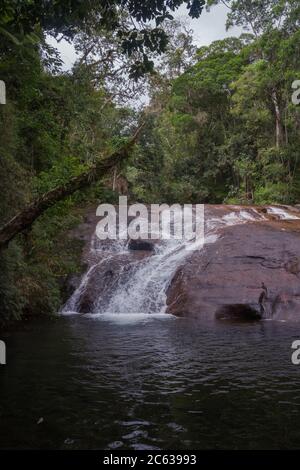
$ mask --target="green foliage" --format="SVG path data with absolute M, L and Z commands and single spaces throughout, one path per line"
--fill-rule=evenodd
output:
M 74 206 L 70 200 L 56 206 L 41 218 L 34 226 L 32 231 L 20 236 L 18 240 L 10 244 L 8 249 L 1 254 L 0 295 L 0 324 L 10 319 L 19 319 L 24 315 L 30 316 L 35 315 L 45 315 L 56 314 L 62 303 L 64 292 L 65 282 L 69 275 L 81 272 L 81 243 L 66 236 L 66 232 L 79 223 L 81 219 L 80 212 L 74 212 Z
M 152 0 L 145 2 L 138 0 L 88 0 L 84 1 L 62 0 L 49 1 L 45 0 L 2 0 L 0 6 L 0 36 L 15 46 L 21 46 L 27 43 L 38 43 L 46 32 L 54 36 L 61 35 L 68 40 L 73 39 L 75 35 L 83 31 L 94 34 L 101 29 L 109 32 L 116 31 L 121 41 L 122 50 L 128 57 L 134 52 L 140 52 L 142 58 L 131 65 L 130 77 L 137 79 L 146 73 L 153 71 L 153 62 L 148 58 L 151 52 L 161 53 L 165 51 L 168 43 L 168 38 L 162 26 L 165 20 L 173 19 L 172 13 L 184 3 L 190 17 L 195 18 L 199 17 L 205 4 L 205 0 L 176 0 L 160 1 Z M 123 23 L 124 14 L 131 19 L 129 27 Z M 136 26 L 136 24 L 141 25 L 145 27 Z
M 228 26 L 239 25 L 250 32 L 238 38 L 226 38 L 195 50 L 190 30 L 178 30 L 171 13 L 184 3 L 191 17 L 199 17 L 205 2 L 182 0 L 140 2 L 136 0 L 127 0 L 75 2 L 71 1 L 2 0 L 0 7 L 0 79 L 6 81 L 8 94 L 7 105 L 0 107 L 0 182 L 2 193 L 0 204 L 0 222 L 4 223 L 27 204 L 51 189 L 64 184 L 90 167 L 101 156 L 123 147 L 139 120 L 146 122 L 143 133 L 128 162 L 117 166 L 110 175 L 83 191 L 79 191 L 50 209 L 39 218 L 29 231 L 20 236 L 1 254 L 0 291 L 0 321 L 41 313 L 55 313 L 64 300 L 65 283 L 68 277 L 81 271 L 81 243 L 68 237 L 69 230 L 80 222 L 86 206 L 103 201 L 116 203 L 118 196 L 118 179 L 126 179 L 131 199 L 151 203 L 244 203 L 248 204 L 299 203 L 300 197 L 299 149 L 300 145 L 300 107 L 291 103 L 292 83 L 300 77 L 300 58 L 299 1 L 264 0 L 260 1 L 229 0 Z M 47 33 L 74 41 L 79 58 L 71 72 L 61 73 L 59 54 L 44 41 Z M 149 86 L 151 101 L 142 113 L 120 104 L 140 95 L 136 83 L 127 84 L 127 77 L 135 80 L 154 69 L 155 64 L 157 70 L 143 86 Z M 219 0 L 209 0 L 206 5 L 213 6 Z M 164 51 L 165 55 L 158 61 L 156 54 Z
M 33 179 L 33 194 L 37 197 L 42 195 L 57 186 L 61 186 L 68 182 L 71 178 L 79 175 L 85 171 L 89 167 L 85 164 L 81 164 L 76 157 L 67 157 L 62 160 L 54 163 L 50 170 L 47 172 L 40 172 L 38 176 Z
M 20 288 L 20 280 L 24 266 L 24 261 L 21 248 L 16 242 L 10 244 L 8 249 L 0 255 L 1 270 L 0 271 L 0 325 L 11 318 L 20 319 L 25 305 L 25 301 Z
M 258 30 L 267 31 L 255 39 L 249 35 L 243 35 L 239 38 L 228 38 L 200 48 L 196 56 L 196 63 L 171 82 L 171 91 L 166 92 L 163 88 L 160 96 L 155 96 L 156 102 L 160 100 L 164 105 L 147 126 L 145 141 L 141 141 L 141 148 L 128 177 L 132 183 L 132 189 L 137 198 L 147 200 L 164 199 L 182 202 L 204 202 L 217 203 L 233 201 L 241 203 L 299 203 L 299 188 L 300 108 L 291 103 L 292 82 L 299 78 L 300 66 L 298 59 L 300 55 L 299 31 L 281 28 L 273 29 L 267 25 L 267 17 L 259 18 L 260 2 L 255 2 L 250 13 L 256 18 Z M 237 1 L 234 5 L 236 16 L 242 3 Z M 268 7 L 273 8 L 276 2 L 269 2 Z
M 300 9 L 298 0 L 225 0 L 207 0 L 207 8 L 220 3 L 225 3 L 228 8 L 227 23 L 226 22 L 227 30 L 234 26 L 242 26 L 244 29 L 249 30 L 257 37 L 261 34 L 276 29 L 283 29 L 294 33 L 299 25 Z
M 0 204 L 0 220 L 3 224 L 31 201 L 57 186 L 62 185 L 85 170 L 98 158 L 123 144 L 130 129 L 132 111 L 117 108 L 105 91 L 94 86 L 88 71 L 80 74 L 76 71 L 72 74 L 56 73 L 57 57 L 50 48 L 45 65 L 45 48 L 42 42 L 43 50 L 34 42 L 27 42 L 28 36 L 21 44 L 12 43 L 8 37 L 0 45 L 0 76 L 7 84 L 7 104 L 0 107 L 0 182 L 2 193 Z M 69 230 L 80 222 L 86 206 L 102 201 L 116 202 L 116 194 L 108 186 L 109 180 L 96 183 L 92 189 L 81 191 L 47 211 L 24 235 L 20 235 L 1 255 L 0 294 L 0 323 L 12 318 L 18 319 L 25 315 L 52 314 L 57 312 L 65 298 L 65 284 L 68 277 L 82 270 L 81 261 L 82 243 L 68 237 Z M 10 17 L 7 9 L 6 26 L 19 37 L 24 10 L 20 12 L 20 17 L 13 24 L 15 9 Z M 6 2 L 0 6 L 0 18 L 5 6 L 14 2 Z M 15 2 L 13 6 L 18 10 L 18 4 L 26 6 L 26 2 Z

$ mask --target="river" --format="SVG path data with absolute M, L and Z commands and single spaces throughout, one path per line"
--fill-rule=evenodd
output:
M 300 367 L 291 364 L 291 344 L 297 337 L 297 331 L 291 323 L 268 321 L 246 324 L 219 322 L 203 324 L 166 315 L 126 315 L 94 317 L 76 315 L 50 320 L 31 322 L 13 332 L 4 334 L 8 352 L 7 365 L 0 368 L 0 448 L 71 449 L 209 449 L 228 448 L 235 449 L 300 448 Z

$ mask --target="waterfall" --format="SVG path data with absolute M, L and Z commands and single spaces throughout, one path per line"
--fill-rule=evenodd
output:
M 79 286 L 62 309 L 62 314 L 79 313 L 85 313 L 94 315 L 131 314 L 164 314 L 167 308 L 166 299 L 166 291 L 174 275 L 178 269 L 194 252 L 191 248 L 205 250 L 205 246 L 215 242 L 224 228 L 233 225 L 265 221 L 269 214 L 285 220 L 297 217 L 278 207 L 270 207 L 263 212 L 255 208 L 232 206 L 219 206 L 226 209 L 219 216 L 218 211 L 211 211 L 209 205 L 205 210 L 205 232 L 204 245 L 197 246 L 197 241 L 193 240 L 189 241 L 172 239 L 155 242 L 153 251 L 140 253 L 129 250 L 127 241 L 99 241 L 94 233 L 91 240 L 90 251 L 90 265 L 83 277 Z
M 292 220 L 299 219 L 299 217 L 293 214 L 282 208 L 278 207 L 269 207 L 267 210 L 269 214 L 277 216 L 279 219 L 284 220 Z

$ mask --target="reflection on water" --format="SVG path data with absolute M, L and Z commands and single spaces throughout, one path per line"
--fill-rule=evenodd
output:
M 300 448 L 300 368 L 291 364 L 291 344 L 298 336 L 294 326 L 287 323 L 261 322 L 254 324 L 239 324 L 217 323 L 205 325 L 171 317 L 146 315 L 137 318 L 96 317 L 72 316 L 30 324 L 18 331 L 1 335 L 7 344 L 7 366 L 0 367 L 0 448 L 159 449 L 254 448 Z

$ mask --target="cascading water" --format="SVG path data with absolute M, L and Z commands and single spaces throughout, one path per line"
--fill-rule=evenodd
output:
M 299 217 L 279 207 L 269 207 L 267 210 L 269 214 L 276 216 L 280 219 L 283 220 L 292 220 L 299 219 Z
M 188 254 L 185 243 L 179 243 L 174 240 L 164 241 L 157 249 L 156 253 L 140 262 L 135 264 L 129 277 L 125 275 L 124 281 L 121 274 L 119 284 L 116 291 L 109 304 L 103 312 L 101 299 L 99 299 L 96 305 L 95 311 L 104 313 L 164 313 L 166 306 L 166 289 L 171 279 L 173 274 L 180 263 Z
M 99 241 L 94 233 L 92 238 L 90 251 L 93 261 L 83 278 L 79 286 L 63 308 L 62 313 L 85 313 L 94 315 L 131 314 L 164 314 L 166 310 L 166 291 L 176 271 L 193 252 L 191 248 L 196 249 L 205 249 L 205 245 L 214 242 L 218 237 L 222 229 L 229 226 L 253 222 L 265 221 L 269 214 L 283 220 L 298 218 L 284 209 L 276 207 L 269 207 L 264 213 L 254 208 L 241 208 L 237 206 L 228 206 L 225 214 L 217 215 L 208 209 L 205 210 L 205 234 L 204 245 L 194 240 L 189 241 L 170 239 L 155 243 L 154 252 L 141 254 L 129 251 L 127 241 L 110 241 L 106 243 Z

